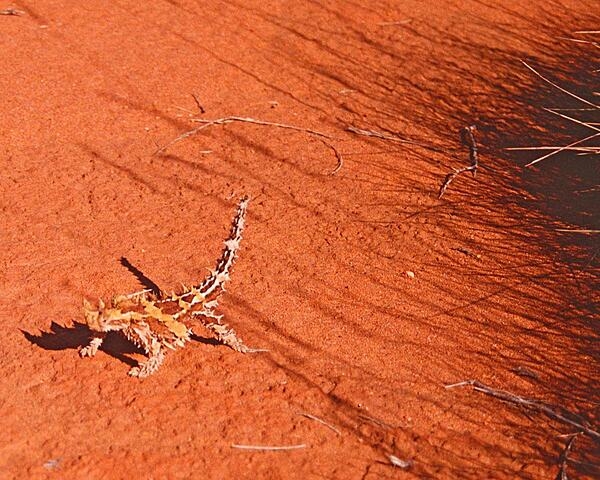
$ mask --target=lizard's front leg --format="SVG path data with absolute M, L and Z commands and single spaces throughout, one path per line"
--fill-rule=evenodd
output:
M 87 346 L 80 348 L 79 353 L 81 357 L 93 357 L 97 352 L 100 346 L 101 346 L 106 335 L 105 333 L 98 332 L 94 332 L 93 336 Z

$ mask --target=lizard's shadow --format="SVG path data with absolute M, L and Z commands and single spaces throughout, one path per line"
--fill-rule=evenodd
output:
M 92 334 L 87 325 L 77 322 L 73 322 L 73 327 L 68 327 L 62 326 L 53 321 L 50 326 L 50 331 L 46 332 L 42 331 L 38 336 L 21 329 L 22 333 L 28 341 L 46 350 L 56 351 L 61 350 L 76 350 L 88 344 Z M 101 346 L 100 350 L 130 366 L 135 366 L 139 363 L 128 355 L 133 354 L 142 354 L 144 352 L 117 332 L 109 332 Z M 206 338 L 193 334 L 191 340 L 210 345 L 221 345 L 216 339 L 210 338 Z
M 88 344 L 91 337 L 91 332 L 85 323 L 74 322 L 72 327 L 64 327 L 52 321 L 49 332 L 42 332 L 37 335 L 21 330 L 26 339 L 32 343 L 46 350 L 50 350 L 54 351 L 61 350 L 77 349 Z M 131 366 L 138 365 L 135 360 L 126 355 L 136 353 L 143 353 L 140 349 L 123 337 L 115 332 L 109 332 L 100 349 L 111 356 Z
M 159 295 L 161 291 L 160 287 L 157 284 L 134 265 L 125 257 L 121 257 L 119 261 L 120 261 L 121 265 L 128 269 L 137 279 L 140 283 L 145 289 L 150 290 L 157 295 Z
M 41 333 L 37 335 L 21 330 L 22 333 L 28 341 L 46 350 L 60 350 L 77 349 L 88 344 L 92 333 L 85 323 L 74 322 L 72 327 L 64 327 L 53 321 L 50 326 L 50 331 Z M 137 361 L 129 357 L 130 354 L 143 354 L 143 351 L 116 332 L 109 332 L 101 346 L 100 350 L 117 359 L 131 366 L 137 366 Z M 160 294 L 160 289 L 157 284 L 148 277 L 124 257 L 120 257 L 120 263 L 130 271 L 138 280 L 144 288 Z M 218 340 L 211 338 L 206 338 L 193 334 L 190 339 L 204 344 L 213 345 L 219 345 Z

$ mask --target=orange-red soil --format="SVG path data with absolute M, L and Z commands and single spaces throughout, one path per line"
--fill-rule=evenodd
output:
M 598 30 L 597 2 L 579 1 L 279 1 L 126 0 L 73 2 L 52 0 L 1 2 L 23 12 L 21 16 L 0 16 L 1 243 L 0 269 L 0 478 L 283 478 L 375 479 L 380 478 L 555 478 L 571 426 L 508 405 L 467 388 L 445 389 L 443 385 L 472 379 L 569 410 L 598 430 L 598 236 L 564 234 L 555 228 L 595 226 L 594 195 L 573 193 L 598 184 L 597 159 L 571 158 L 566 168 L 555 159 L 524 170 L 525 154 L 508 157 L 503 147 L 564 141 L 543 128 L 553 121 L 541 110 L 565 99 L 519 63 L 525 59 L 558 81 L 592 85 L 594 46 L 560 40 L 575 30 Z M 133 266 L 166 290 L 202 279 L 220 252 L 237 199 L 245 193 L 252 197 L 241 253 L 221 304 L 227 320 L 249 345 L 270 351 L 245 356 L 210 341 L 196 341 L 169 355 L 157 373 L 142 381 L 127 377 L 129 367 L 143 356 L 119 336 L 110 337 L 94 359 L 80 359 L 76 350 L 90 334 L 83 325 L 81 302 L 142 289 Z M 459 175 L 441 200 L 436 195 L 445 174 L 469 163 L 458 130 L 475 123 L 482 161 L 477 177 Z M 244 123 L 211 126 L 153 156 L 157 148 L 198 125 L 191 118 L 215 119 L 235 115 L 325 132 L 327 140 L 306 132 Z M 568 464 L 570 478 L 598 478 L 598 443 L 584 435 L 575 440 Z M 352 134 L 348 126 L 400 136 L 430 148 Z M 306 447 L 287 451 L 249 451 L 232 448 L 232 444 Z M 389 454 L 412 463 L 407 470 L 390 465 Z M 302 414 L 311 414 L 333 425 L 338 432 Z M 334 175 L 335 149 L 344 163 Z

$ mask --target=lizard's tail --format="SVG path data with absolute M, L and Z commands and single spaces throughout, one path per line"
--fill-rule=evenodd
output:
M 206 298 L 223 290 L 224 283 L 228 280 L 231 269 L 237 255 L 242 237 L 242 233 L 245 225 L 245 219 L 249 198 L 247 195 L 240 199 L 235 217 L 232 222 L 230 234 L 224 243 L 224 247 L 221 255 L 216 264 L 217 265 L 197 288 L 197 291 Z

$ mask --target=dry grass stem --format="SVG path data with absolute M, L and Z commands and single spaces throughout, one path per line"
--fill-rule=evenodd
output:
M 333 431 L 338 435 L 341 435 L 341 433 L 339 429 L 338 429 L 333 425 L 320 418 L 305 412 L 299 412 L 298 414 L 315 421 L 327 427 Z
M 600 108 L 600 106 L 593 103 L 567 90 L 555 83 L 545 77 L 527 63 L 523 61 L 521 61 L 525 66 L 541 79 L 555 88 L 580 101 L 597 109 Z
M 474 136 L 475 126 L 473 125 L 461 129 L 461 141 L 469 148 L 470 166 L 459 169 L 455 169 L 454 171 L 447 174 L 439 190 L 438 199 L 442 198 L 445 192 L 454 179 L 459 175 L 468 171 L 472 172 L 473 177 L 475 177 L 479 165 L 478 148 Z
M 348 126 L 346 130 L 353 133 L 364 136 L 372 137 L 384 140 L 388 140 L 400 143 L 417 146 L 431 151 L 437 152 L 441 152 L 441 150 L 431 145 L 426 144 L 402 138 L 397 136 L 375 131 L 369 130 L 365 130 L 352 126 Z
M 476 380 L 468 380 L 458 383 L 444 386 L 447 390 L 456 387 L 471 386 L 474 390 L 508 403 L 519 406 L 542 413 L 550 418 L 572 426 L 596 440 L 600 440 L 600 434 L 599 432 L 565 416 L 557 411 L 557 407 L 550 406 L 540 401 L 516 395 L 507 391 L 494 389 Z M 566 412 L 570 416 L 575 417 L 576 415 L 570 412 Z
M 236 122 L 249 123 L 264 126 L 278 127 L 279 128 L 293 130 L 310 134 L 324 138 L 331 139 L 333 138 L 329 135 L 315 130 L 310 129 L 287 124 L 259 120 L 245 117 L 230 116 L 232 117 L 226 117 L 214 120 L 196 119 L 192 119 L 193 122 L 204 124 L 201 128 L 213 125 L 226 124 Z
M 212 120 L 195 118 L 191 121 L 202 124 L 198 127 L 185 132 L 168 143 L 155 151 L 153 155 L 157 155 L 163 152 L 171 146 L 178 142 L 194 135 L 200 131 L 211 126 L 218 125 L 223 125 L 236 122 L 241 123 L 247 123 L 256 125 L 273 127 L 301 132 L 318 137 L 323 141 L 322 139 L 332 139 L 333 137 L 322 132 L 311 129 L 281 123 L 265 121 L 247 117 L 231 116 Z M 330 174 L 332 175 L 338 172 L 343 165 L 343 160 L 340 152 L 332 145 L 326 142 L 322 142 L 333 150 L 338 162 L 335 168 Z
M 399 21 L 381 22 L 376 25 L 381 26 L 396 26 L 410 24 L 412 21 L 412 19 L 407 19 Z
M 593 112 L 598 110 L 595 108 L 553 108 L 552 110 L 557 111 L 555 112 L 564 111 L 568 111 L 587 112 Z
M 13 16 L 19 16 L 24 14 L 25 12 L 22 11 L 14 8 L 8 8 L 0 10 L 0 15 Z
M 557 229 L 554 231 L 563 232 L 573 233 L 584 234 L 596 234 L 600 233 L 600 230 L 588 229 Z M 595 191 L 597 190 L 592 190 Z
M 470 160 L 473 177 L 475 177 L 477 172 L 479 159 L 478 154 L 478 150 L 476 142 L 474 137 L 474 133 L 476 129 L 475 124 L 470 126 L 466 127 L 461 130 L 461 138 L 463 142 L 469 149 Z
M 595 127 L 593 123 L 589 122 L 584 122 L 575 118 L 565 115 L 553 109 L 549 108 L 542 108 L 546 111 L 555 115 L 560 116 L 560 117 L 571 121 L 578 124 L 599 132 L 600 132 L 600 128 Z
M 575 141 L 567 145 L 560 147 L 515 147 L 507 149 L 509 150 L 553 150 L 549 153 L 541 156 L 526 164 L 525 167 L 530 167 L 561 152 L 568 151 L 580 152 L 578 154 L 595 155 L 600 153 L 600 147 L 594 146 L 579 146 L 583 143 L 600 136 L 600 129 L 595 122 L 586 122 L 560 112 L 571 111 L 596 111 L 600 110 L 600 106 L 581 97 L 553 82 L 541 74 L 527 63 L 523 61 L 522 62 L 527 68 L 544 81 L 560 91 L 593 108 L 569 109 L 562 109 L 544 108 L 545 111 L 595 131 L 597 133 Z M 584 32 L 575 32 L 579 34 Z
M 335 175 L 343 166 L 343 158 L 341 154 L 334 145 L 331 144 L 322 139 L 319 140 L 323 141 L 321 142 L 331 149 L 336 157 L 337 161 L 337 165 L 336 166 L 329 174 L 330 175 Z
M 369 422 L 379 426 L 382 427 L 390 429 L 395 429 L 396 427 L 381 420 L 364 414 L 359 414 L 358 417 Z
M 409 460 L 410 461 L 406 461 L 399 458 L 393 455 L 389 455 L 388 457 L 391 464 L 396 467 L 403 469 L 407 469 L 411 467 L 413 462 Z
M 197 107 L 201 114 L 204 114 L 206 111 L 204 107 L 201 103 L 197 95 L 193 93 L 191 95 L 195 102 Z
M 600 154 L 600 147 L 579 147 L 557 146 L 540 146 L 536 147 L 509 147 L 505 150 L 516 151 L 529 151 L 552 150 L 570 151 L 589 154 Z M 595 135 L 590 138 L 596 137 Z
M 524 166 L 529 167 L 538 163 L 546 159 L 563 151 L 567 151 L 569 149 L 594 138 L 600 136 L 600 133 L 596 133 L 583 139 L 578 140 L 571 143 L 563 147 L 560 147 L 550 153 L 537 158 Z M 595 148 L 597 147 L 592 147 Z
M 572 38 L 564 37 L 557 37 L 564 40 L 571 41 L 576 43 L 589 44 L 597 48 L 600 48 L 600 44 L 597 42 L 586 40 Z
M 294 445 L 284 446 L 270 446 L 252 445 L 248 445 L 232 444 L 231 447 L 232 448 L 244 450 L 265 451 L 284 451 L 301 449 L 306 448 L 305 444 Z
M 555 480 L 568 480 L 567 470 L 568 456 L 571 450 L 575 440 L 580 433 L 572 435 L 567 442 L 563 451 L 560 458 L 560 465 L 559 472 Z

